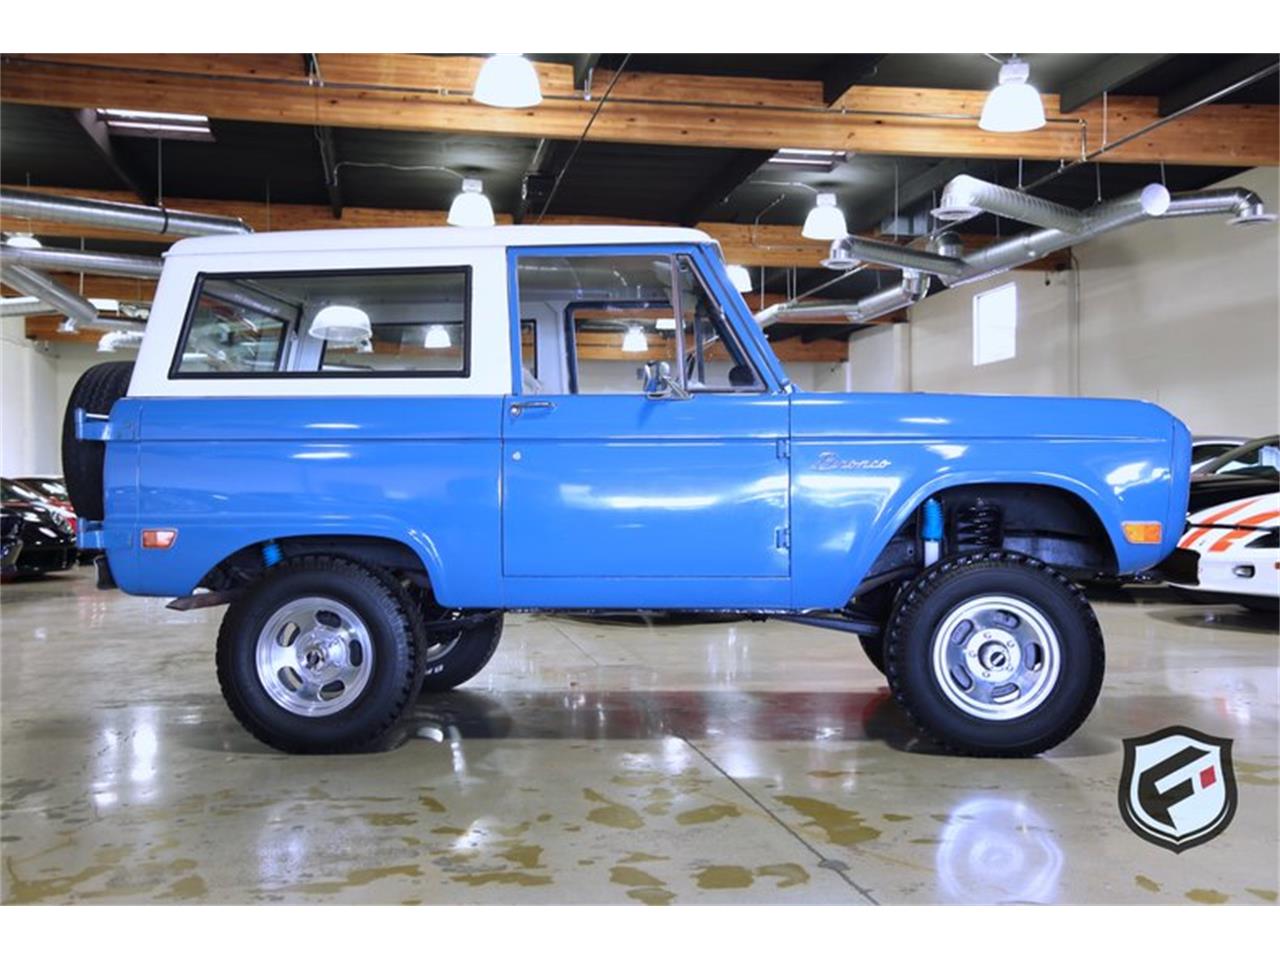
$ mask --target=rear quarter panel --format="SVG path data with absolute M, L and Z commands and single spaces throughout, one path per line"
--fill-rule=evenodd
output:
M 499 477 L 501 399 L 496 397 L 413 397 L 317 398 L 262 397 L 258 398 L 126 398 L 112 411 L 113 441 L 109 443 L 106 469 L 107 517 L 103 533 L 113 574 L 126 592 L 164 596 L 186 595 L 215 564 L 240 548 L 270 539 L 321 534 L 388 537 L 411 546 L 421 559 L 442 602 L 463 606 L 501 605 Z M 144 527 L 174 528 L 180 532 L 171 550 L 141 550 L 138 545 Z

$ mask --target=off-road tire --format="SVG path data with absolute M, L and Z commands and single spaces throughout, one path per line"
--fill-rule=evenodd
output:
M 392 728 L 412 702 L 421 678 L 420 634 L 409 597 L 388 574 L 345 558 L 306 554 L 272 567 L 263 578 L 230 603 L 219 632 L 216 659 L 218 680 L 229 708 L 246 730 L 267 745 L 289 753 L 341 753 L 370 748 Z M 255 660 L 259 635 L 273 613 L 294 598 L 317 595 L 332 598 L 354 610 L 366 625 L 373 650 L 373 671 L 355 702 L 328 716 L 304 717 L 284 709 L 269 696 L 258 677 Z
M 476 676 L 488 663 L 497 649 L 504 628 L 504 618 L 500 612 L 462 629 L 454 646 L 441 656 L 426 660 L 421 688 L 422 693 L 438 693 L 452 690 Z M 441 638 L 440 627 L 427 624 L 428 644 Z
M 885 641 L 883 635 L 863 635 L 858 635 L 861 646 L 870 663 L 883 675 L 886 671 L 886 667 L 884 659 Z
M 127 394 L 134 366 L 133 361 L 118 361 L 95 365 L 83 373 L 71 391 L 64 417 L 62 439 L 62 460 L 64 477 L 69 496 L 78 518 L 86 520 L 102 520 L 104 516 L 104 495 L 103 476 L 105 444 L 101 442 L 76 440 L 75 409 L 82 408 L 89 413 L 108 415 L 115 402 Z
M 1017 757 L 1039 754 L 1065 740 L 1083 723 L 1097 699 L 1104 674 L 1104 645 L 1100 626 L 1081 590 L 1058 572 L 1035 559 L 1015 553 L 992 551 L 959 556 L 932 566 L 905 588 L 890 620 L 885 643 L 887 674 L 894 696 L 925 735 L 951 752 L 982 756 Z M 1056 633 L 1061 661 L 1057 679 L 1042 702 L 1027 714 L 1013 719 L 993 720 L 970 715 L 949 700 L 935 676 L 932 661 L 934 635 L 949 613 L 968 600 L 985 594 L 1013 597 L 1036 608 Z

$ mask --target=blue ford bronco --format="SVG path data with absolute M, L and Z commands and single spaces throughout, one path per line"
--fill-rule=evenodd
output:
M 226 604 L 215 659 L 227 704 L 249 731 L 272 747 L 297 752 L 357 750 L 381 739 L 421 691 L 446 691 L 476 676 L 496 650 L 506 611 L 723 611 L 844 630 L 857 637 L 910 716 L 933 739 L 957 752 L 994 756 L 1034 755 L 1066 739 L 1090 713 L 1103 680 L 1103 636 L 1077 582 L 1152 568 L 1172 551 L 1186 515 L 1189 431 L 1159 406 L 1128 401 L 903 394 L 807 394 L 791 384 L 706 234 L 672 227 L 519 227 L 333 231 L 187 239 L 170 249 L 136 363 L 103 363 L 84 374 L 69 400 L 62 455 L 85 549 L 101 549 L 99 584 L 134 594 L 173 597 L 176 610 Z M 606 373 L 621 355 L 639 367 L 635 381 Z

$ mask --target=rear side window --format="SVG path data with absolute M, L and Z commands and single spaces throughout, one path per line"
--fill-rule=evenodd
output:
M 468 376 L 470 348 L 470 267 L 428 269 L 223 275 L 200 275 L 170 376 L 180 378 L 279 376 L 346 377 Z

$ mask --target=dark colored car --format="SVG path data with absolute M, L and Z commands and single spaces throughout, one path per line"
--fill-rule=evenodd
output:
M 1210 461 L 1191 477 L 1188 513 L 1193 514 L 1212 506 L 1249 497 L 1273 493 L 1280 489 L 1280 436 L 1273 435 L 1252 440 L 1233 449 Z
M 17 575 L 16 563 L 22 549 L 22 531 L 23 521 L 16 512 L 0 508 L 0 580 L 8 581 Z
M 78 520 L 64 480 L 60 477 L 44 476 L 15 477 L 13 481 L 38 494 L 64 518 L 70 527 L 74 535 L 77 531 Z M 78 560 L 81 565 L 89 565 L 101 551 L 80 549 L 78 553 Z
M 75 564 L 77 557 L 75 536 L 65 518 L 32 489 L 8 479 L 0 479 L 0 499 L 5 515 L 13 515 L 20 521 L 21 550 L 15 555 L 13 577 L 37 576 L 68 569 Z

